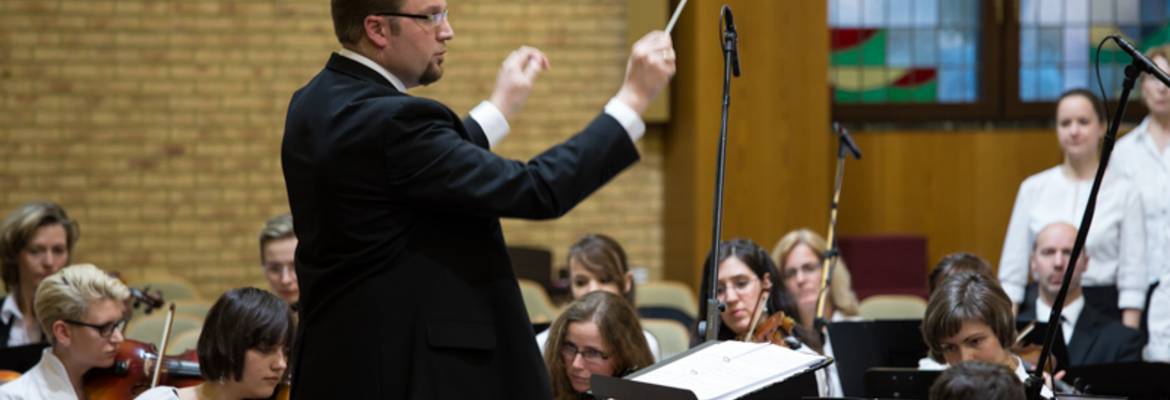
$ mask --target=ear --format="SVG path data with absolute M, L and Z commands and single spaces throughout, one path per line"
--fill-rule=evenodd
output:
M 765 272 L 765 273 L 762 278 L 762 286 L 764 290 L 771 290 L 772 286 L 772 281 L 771 277 L 770 272 Z
M 55 342 L 67 346 L 71 344 L 71 332 L 68 328 L 68 325 L 64 321 L 58 320 L 51 325 L 51 330 L 50 334 L 53 335 Z
M 363 21 L 364 35 L 375 47 L 380 49 L 388 46 L 391 34 L 390 19 L 382 16 L 371 15 L 367 15 Z
M 624 278 L 625 282 L 623 289 L 623 293 L 629 293 L 633 289 L 634 281 L 634 276 L 632 271 L 627 271 Z

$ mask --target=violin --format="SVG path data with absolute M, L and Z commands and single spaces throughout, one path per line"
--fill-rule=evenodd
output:
M 770 343 L 795 350 L 801 347 L 800 341 L 794 337 L 795 320 L 787 315 L 784 311 L 777 311 L 761 321 L 763 307 L 769 296 L 769 291 L 764 291 L 758 301 L 748 332 L 744 337 L 745 341 Z
M 114 365 L 108 368 L 94 369 L 86 373 L 84 380 L 84 389 L 90 399 L 130 399 L 151 387 L 152 374 L 156 367 L 160 367 L 159 384 L 177 387 L 183 387 L 197 385 L 203 381 L 197 361 L 193 361 L 194 351 L 188 351 L 178 356 L 164 356 L 159 364 L 159 353 L 153 344 L 126 339 L 119 346 L 116 353 Z

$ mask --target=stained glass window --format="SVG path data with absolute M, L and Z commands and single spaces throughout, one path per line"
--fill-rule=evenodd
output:
M 1019 23 L 1019 100 L 1027 102 L 1055 101 L 1064 90 L 1076 87 L 1087 87 L 1097 91 L 1097 80 L 1094 68 L 1097 44 L 1107 35 L 1120 34 L 1143 51 L 1154 46 L 1170 42 L 1167 20 L 1170 15 L 1170 0 L 1020 0 Z M 1130 63 L 1130 57 L 1111 43 L 1102 49 L 1100 65 L 1103 83 L 1111 98 L 1119 97 L 1124 67 Z
M 829 25 L 831 33 L 830 76 L 834 101 L 839 104 L 940 103 L 960 104 L 976 102 L 980 97 L 979 51 L 980 47 L 981 23 L 979 0 L 829 0 Z

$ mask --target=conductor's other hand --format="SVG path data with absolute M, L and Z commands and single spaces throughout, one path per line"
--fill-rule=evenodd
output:
M 509 119 L 520 111 L 533 88 L 535 80 L 539 73 L 549 68 L 548 58 L 539 50 L 532 47 L 524 46 L 512 52 L 504 61 L 498 73 L 496 86 L 489 100 Z
M 668 83 L 675 72 L 675 54 L 670 36 L 662 31 L 654 31 L 645 35 L 634 44 L 628 63 L 624 82 L 617 95 L 618 99 L 626 104 L 640 114 L 644 112 L 650 103 L 662 90 Z

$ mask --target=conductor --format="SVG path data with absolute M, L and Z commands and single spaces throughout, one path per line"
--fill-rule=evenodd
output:
M 646 130 L 640 115 L 675 72 L 673 44 L 664 32 L 649 33 L 634 44 L 621 89 L 584 129 L 526 162 L 503 159 L 489 150 L 507 131 L 506 117 L 519 108 L 536 73 L 548 64 L 536 49 L 522 48 L 504 61 L 493 96 L 463 120 L 440 102 L 408 95 L 408 88 L 435 82 L 442 76 L 447 42 L 454 38 L 445 0 L 332 0 L 333 25 L 342 49 L 331 55 L 323 69 L 291 97 L 282 145 L 282 163 L 297 238 L 296 269 L 301 290 L 301 325 L 293 350 L 293 399 L 333 398 L 339 393 L 358 399 L 548 398 L 552 395 L 547 374 L 508 259 L 499 217 L 544 219 L 560 217 L 639 158 L 634 143 Z

